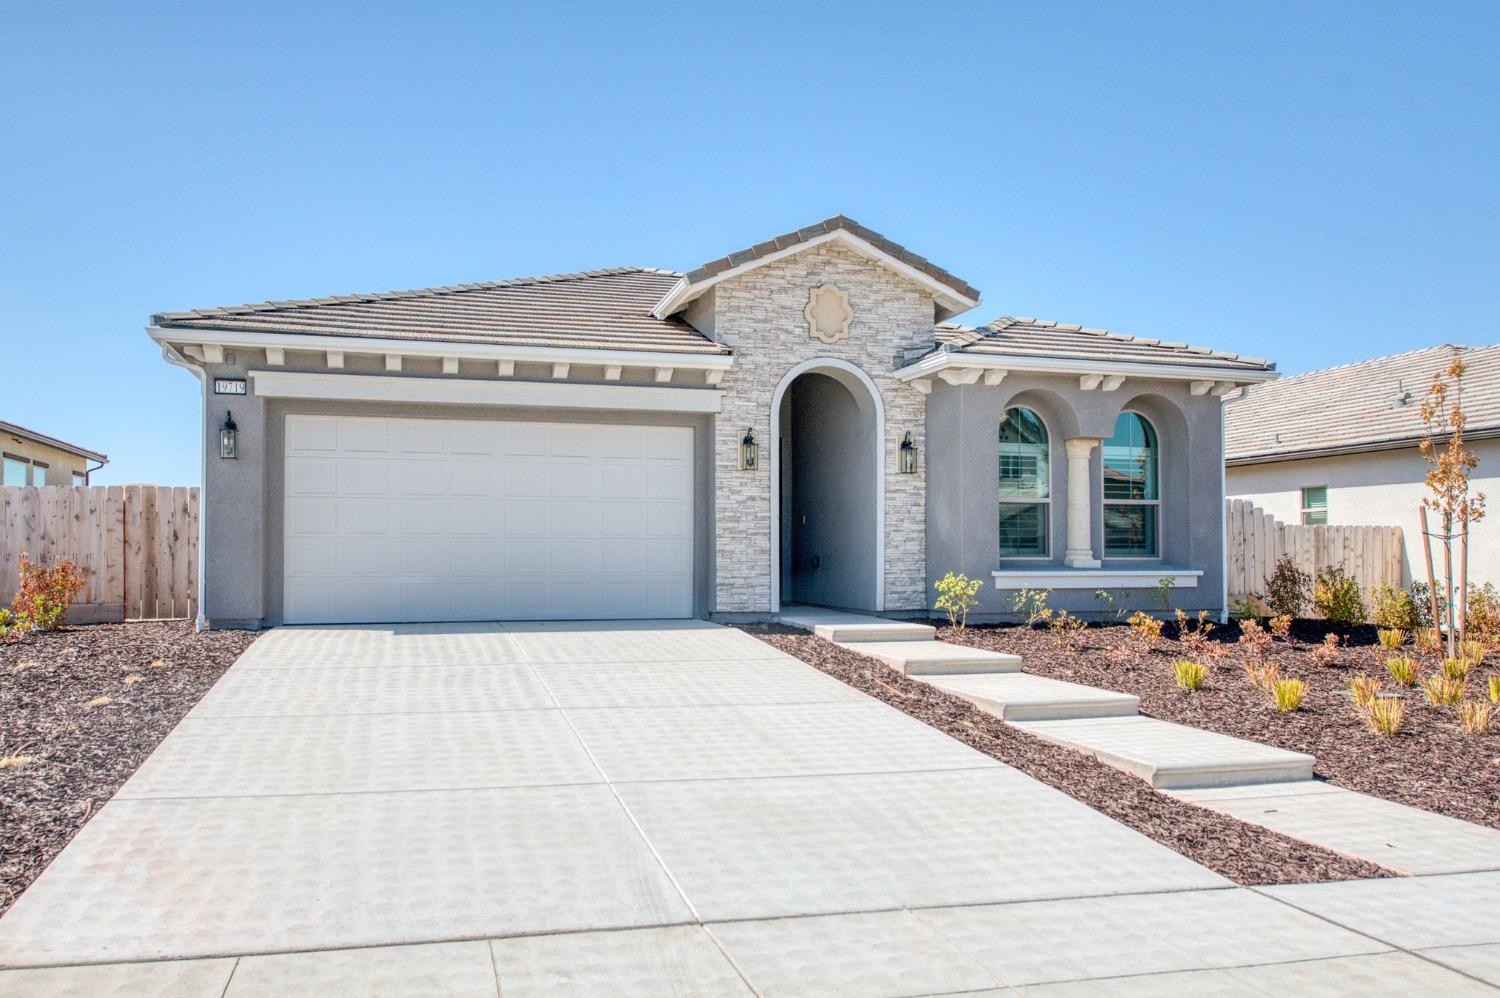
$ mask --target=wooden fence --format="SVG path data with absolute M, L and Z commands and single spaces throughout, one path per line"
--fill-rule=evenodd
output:
M 1300 569 L 1314 575 L 1325 566 L 1342 566 L 1366 593 L 1379 584 L 1401 588 L 1404 549 L 1402 531 L 1399 526 L 1313 526 L 1283 523 L 1246 500 L 1226 500 L 1226 568 L 1230 601 L 1252 594 L 1264 594 L 1266 580 L 1281 557 L 1290 556 Z
M 17 587 L 20 556 L 24 551 L 34 563 L 48 565 L 71 558 L 87 582 L 68 618 L 75 622 L 117 621 L 122 619 L 195 617 L 197 610 L 199 488 L 142 485 L 99 487 L 0 487 L 0 605 L 9 606 Z

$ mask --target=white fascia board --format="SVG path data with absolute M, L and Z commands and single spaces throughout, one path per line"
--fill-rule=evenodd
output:
M 1074 570 L 1042 568 L 993 571 L 995 588 L 1001 590 L 1018 590 L 1024 588 L 1077 589 L 1153 588 L 1163 579 L 1172 579 L 1176 588 L 1196 588 L 1203 571 L 1166 568 Z
M 1194 380 L 1232 381 L 1237 384 L 1259 383 L 1274 380 L 1280 376 L 1278 372 L 1216 367 L 1104 361 L 966 353 L 958 351 L 943 351 L 932 354 L 894 372 L 893 376 L 902 381 L 931 377 L 938 372 L 950 368 L 998 368 L 1015 371 L 1031 371 L 1039 373 L 1113 375 L 1172 380 Z
M 673 367 L 690 370 L 729 370 L 734 362 L 734 355 L 519 346 L 304 334 L 267 333 L 226 330 L 166 328 L 152 326 L 146 330 L 157 343 L 212 344 L 222 346 L 257 348 L 278 347 L 284 350 L 311 352 L 337 351 L 344 354 L 403 355 L 408 357 L 453 358 L 466 360 L 577 364 L 581 366 L 618 366 L 642 368 Z
M 946 311 L 944 318 L 970 310 L 979 304 L 979 299 L 970 299 L 927 274 L 844 229 L 838 229 L 729 268 L 701 281 L 690 284 L 685 277 L 679 280 L 653 310 L 653 315 L 661 319 L 675 313 L 718 283 L 828 242 L 837 241 L 862 256 L 901 274 L 909 280 L 927 289 Z
M 719 390 L 653 386 L 597 385 L 573 383 L 484 380 L 251 370 L 249 374 L 256 395 L 261 397 L 404 403 L 500 405 L 667 412 L 719 413 L 723 394 Z

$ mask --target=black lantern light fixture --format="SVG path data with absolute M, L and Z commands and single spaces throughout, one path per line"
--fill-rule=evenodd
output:
M 740 443 L 740 463 L 742 470 L 755 470 L 758 466 L 758 446 L 753 433 L 753 428 L 747 426 Z
M 900 458 L 899 469 L 902 474 L 915 474 L 917 470 L 917 448 L 913 440 L 911 432 L 907 430 L 901 443 L 899 454 Z
M 220 459 L 237 459 L 237 426 L 233 420 L 230 412 L 226 411 L 226 417 L 219 430 Z

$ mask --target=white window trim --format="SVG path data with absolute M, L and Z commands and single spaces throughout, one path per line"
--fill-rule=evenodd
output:
M 1025 409 L 1033 414 L 1042 426 L 1046 437 L 1046 451 L 1047 497 L 1038 499 L 1009 499 L 997 496 L 997 505 L 1044 505 L 1044 551 L 1039 554 L 1012 554 L 998 553 L 998 560 L 1002 563 L 1011 562 L 1032 561 L 1052 558 L 1051 536 L 1052 496 L 1053 473 L 1052 462 L 1052 435 L 1051 430 L 1042 414 L 1027 406 L 1007 406 L 1004 412 L 1008 412 L 1012 409 Z M 999 442 L 997 438 L 997 490 L 999 479 Z
M 1329 519 L 1328 487 L 1324 485 L 1299 487 L 1299 521 L 1301 525 L 1328 525 Z M 1324 506 L 1319 510 L 1315 510 L 1307 505 L 1307 492 L 1316 489 L 1323 489 Z M 1307 517 L 1310 512 L 1321 512 L 1324 521 L 1320 524 L 1309 523 Z
M 1092 570 L 1053 569 L 992 571 L 996 590 L 1017 590 L 1023 588 L 1074 589 L 1129 589 L 1154 587 L 1163 579 L 1173 579 L 1173 589 L 1197 588 L 1203 571 L 1168 568 L 1110 569 Z
M 1165 524 L 1162 495 L 1163 469 L 1164 458 L 1160 433 L 1155 424 L 1147 415 L 1137 410 L 1127 408 L 1121 410 L 1121 415 L 1128 413 L 1136 415 L 1150 427 L 1156 441 L 1156 473 L 1158 498 L 1153 500 L 1109 500 L 1104 497 L 1104 472 L 1105 468 L 1103 450 L 1108 438 L 1101 439 L 1099 443 L 1099 543 L 1102 558 L 1114 561 L 1157 561 L 1161 559 Z M 1123 506 L 1127 505 L 1154 506 L 1157 510 L 1155 537 L 1155 552 L 1151 554 L 1110 554 L 1107 547 L 1108 542 L 1104 521 L 1104 511 L 1107 506 Z

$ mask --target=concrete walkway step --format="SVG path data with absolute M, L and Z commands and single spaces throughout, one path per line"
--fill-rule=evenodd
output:
M 1022 721 L 1131 716 L 1136 714 L 1140 700 L 1135 696 L 1018 672 L 1005 673 L 942 675 L 921 675 L 921 681 L 961 697 L 1005 721 Z
M 1398 873 L 1424 875 L 1500 870 L 1500 830 L 1373 797 L 1317 780 L 1249 786 L 1176 791 L 1172 794 L 1191 803 L 1343 854 L 1374 862 Z
M 842 647 L 879 660 L 907 675 L 924 677 L 935 674 L 973 674 L 1018 673 L 1022 666 L 1021 656 L 966 647 L 938 641 L 887 640 L 874 642 L 838 642 Z
M 936 629 L 929 625 L 890 620 L 874 616 L 817 607 L 794 606 L 786 608 L 777 616 L 781 623 L 811 631 L 818 637 L 838 643 L 916 641 L 932 641 Z
M 1148 717 L 1136 716 L 1015 722 L 1017 727 L 1051 742 L 1092 755 L 1099 760 L 1144 779 L 1157 789 L 1181 789 L 1286 782 L 1313 778 L 1314 757 Z

